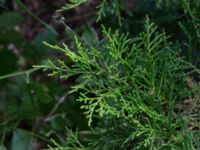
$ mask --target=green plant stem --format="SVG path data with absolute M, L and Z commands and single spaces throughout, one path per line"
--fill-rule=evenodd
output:
M 195 70 L 192 72 L 197 72 L 200 76 L 200 70 L 192 64 L 191 63 L 186 61 L 182 59 L 180 60 L 189 66 L 193 69 Z
M 59 107 L 65 100 L 68 95 L 68 92 L 66 92 L 58 101 L 50 112 L 44 120 L 44 121 L 48 121 L 48 120 L 56 111 Z
M 45 22 L 39 18 L 26 7 L 21 1 L 22 0 L 16 0 L 16 3 L 20 6 L 31 16 L 46 27 L 56 35 L 58 35 L 58 33 L 49 25 Z
M 7 128 L 6 126 L 3 130 L 1 141 L 1 145 L 4 145 L 5 138 L 6 136 Z
M 24 75 L 29 75 L 29 74 L 34 72 L 40 69 L 41 68 L 32 68 L 32 69 L 24 71 L 17 72 L 5 75 L 1 76 L 0 75 L 0 80 L 2 80 L 8 78 L 19 76 Z
M 20 129 L 18 127 L 18 130 L 20 130 L 30 135 L 37 138 L 47 142 L 50 143 L 52 143 L 50 139 L 49 141 L 49 139 L 42 136 L 34 133 L 35 132 L 30 132 L 26 130 L 20 128 Z

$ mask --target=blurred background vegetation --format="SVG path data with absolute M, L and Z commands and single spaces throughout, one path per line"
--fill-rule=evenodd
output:
M 74 131 L 78 128 L 81 131 L 88 130 L 87 119 L 80 108 L 80 103 L 74 100 L 78 97 L 78 94 L 68 94 L 69 87 L 76 81 L 76 76 L 64 81 L 57 77 L 54 78 L 48 77 L 40 70 L 36 68 L 32 68 L 33 65 L 39 65 L 44 63 L 49 59 L 57 59 L 63 57 L 60 52 L 54 51 L 50 48 L 44 45 L 44 41 L 50 44 L 60 44 L 64 42 L 72 46 L 72 37 L 74 33 L 82 39 L 88 46 L 94 45 L 103 39 L 101 31 L 101 23 L 107 28 L 118 29 L 122 32 L 129 32 L 130 36 L 135 37 L 142 31 L 145 18 L 147 14 L 151 20 L 157 24 L 160 30 L 165 29 L 166 33 L 170 36 L 170 40 L 174 42 L 179 42 L 180 55 L 186 60 L 193 64 L 195 68 L 200 68 L 199 50 L 200 38 L 200 22 L 199 11 L 200 1 L 192 0 L 191 5 L 187 5 L 187 0 L 170 0 L 166 1 L 158 0 L 126 0 L 118 1 L 118 5 L 111 0 L 101 8 L 101 1 L 95 0 L 91 2 L 83 1 L 79 7 L 73 8 L 73 5 L 66 5 L 66 0 L 41 0 L 0 0 L 0 98 L 0 150 L 4 150 L 8 149 L 15 150 L 41 149 L 53 144 L 52 139 L 64 147 L 66 144 L 67 132 L 66 127 Z M 198 73 L 194 73 L 189 83 L 197 85 L 200 81 Z M 66 63 L 70 64 L 71 60 L 64 58 Z M 67 9 L 70 7 L 74 9 Z

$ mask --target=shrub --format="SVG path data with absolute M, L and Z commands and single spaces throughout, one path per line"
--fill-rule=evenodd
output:
M 63 150 L 84 150 L 103 149 L 108 150 L 123 149 L 180 150 L 195 150 L 200 148 L 200 112 L 199 59 L 200 33 L 199 26 L 200 22 L 199 15 L 200 2 L 196 0 L 169 0 L 165 1 L 161 0 L 70 0 L 52 16 L 51 26 L 47 23 L 51 16 L 51 10 L 57 8 L 61 1 L 51 2 L 45 2 L 39 7 L 39 1 L 23 2 L 19 0 L 11 4 L 10 1 L 0 0 L 1 13 L 0 18 L 0 36 L 0 60 L 1 64 L 0 71 L 0 92 L 0 116 L 1 120 L 0 127 L 1 144 L 0 149 L 25 150 L 46 148 L 47 144 L 51 144 L 50 149 Z M 43 69 L 56 79 L 47 78 L 39 69 Z M 27 26 L 34 31 L 25 33 L 23 26 Z M 28 68 L 34 64 L 42 64 L 26 71 L 19 71 Z M 37 32 L 41 25 L 45 26 L 45 30 Z M 35 14 L 29 9 L 29 5 L 34 7 Z M 54 49 L 58 51 L 54 53 L 49 49 Z M 67 44 L 60 45 L 57 40 L 61 42 Z M 47 4 L 48 8 L 40 9 Z M 12 6 L 7 9 L 7 4 Z M 34 19 L 28 19 L 31 15 Z M 43 45 L 43 40 L 47 46 Z M 41 20 L 44 16 L 45 21 Z M 47 61 L 44 59 L 52 59 Z
M 186 72 L 191 69 L 191 65 L 183 60 L 178 55 L 178 46 L 168 41 L 168 37 L 165 32 L 158 32 L 156 25 L 150 22 L 147 16 L 144 27 L 144 32 L 140 33 L 139 37 L 135 39 L 126 34 L 117 31 L 107 30 L 103 27 L 103 33 L 105 37 L 103 44 L 96 47 L 88 47 L 78 41 L 76 36 L 74 42 L 75 48 L 71 51 L 65 43 L 62 47 L 48 45 L 52 48 L 63 52 L 65 56 L 73 61 L 73 65 L 69 66 L 62 60 L 55 62 L 49 61 L 49 63 L 38 67 L 48 70 L 52 70 L 51 75 L 58 75 L 62 78 L 67 79 L 73 76 L 78 76 L 77 82 L 69 93 L 80 93 L 78 100 L 82 104 L 81 108 L 85 110 L 85 114 L 88 119 L 88 124 L 91 128 L 90 134 L 81 138 L 79 143 L 78 138 L 79 133 L 69 135 L 69 147 L 84 149 L 144 149 L 148 148 L 153 149 L 194 149 L 196 145 L 194 136 L 192 131 L 187 128 L 188 125 L 176 108 L 178 104 L 188 98 L 194 91 L 190 90 L 186 81 L 187 76 Z

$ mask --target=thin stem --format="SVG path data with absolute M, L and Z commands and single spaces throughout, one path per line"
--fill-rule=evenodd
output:
M 4 145 L 5 138 L 6 136 L 7 128 L 6 126 L 3 130 L 1 141 L 1 145 Z
M 56 111 L 59 107 L 64 101 L 68 94 L 68 92 L 66 92 L 58 101 L 56 104 L 47 116 L 44 120 L 44 121 L 48 121 L 48 120 Z
M 186 61 L 182 59 L 180 59 L 181 61 L 188 65 L 193 69 L 194 69 L 194 71 L 198 73 L 200 76 L 200 70 L 192 64 L 191 63 Z
M 56 35 L 58 35 L 58 33 L 49 25 L 45 22 L 39 18 L 26 7 L 21 1 L 22 0 L 16 0 L 17 4 L 21 6 L 27 13 L 35 19 L 46 27 Z
M 24 75 L 29 75 L 31 73 L 36 71 L 40 69 L 41 68 L 32 68 L 32 69 L 24 71 L 17 72 L 9 74 L 8 74 L 1 76 L 0 75 L 0 80 L 2 80 L 8 78 L 19 76 Z
M 44 141 L 49 142 L 47 143 L 52 143 L 51 140 L 50 140 L 47 138 L 38 134 L 33 133 L 35 132 L 30 132 L 26 130 L 20 128 L 20 130 L 18 127 L 17 129 L 22 131 L 30 135 L 31 136 L 35 137 Z

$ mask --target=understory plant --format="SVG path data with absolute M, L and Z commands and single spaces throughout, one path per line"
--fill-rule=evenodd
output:
M 69 59 L 74 63 L 66 64 L 64 60 L 50 61 L 46 64 L 37 67 L 52 71 L 49 75 L 53 76 L 58 75 L 61 79 L 77 78 L 75 85 L 72 86 L 70 92 L 78 95 L 77 101 L 79 101 L 86 117 L 88 118 L 89 131 L 78 131 L 74 132 L 70 131 L 68 133 L 67 147 L 57 149 L 104 149 L 108 150 L 115 149 L 157 149 L 172 149 L 193 150 L 199 147 L 198 124 L 194 124 L 189 129 L 189 120 L 181 113 L 186 109 L 191 109 L 191 107 L 185 108 L 182 104 L 189 98 L 193 99 L 198 91 L 198 86 L 191 88 L 188 84 L 188 76 L 187 72 L 193 70 L 193 66 L 182 59 L 179 55 L 179 45 L 169 41 L 169 38 L 164 31 L 159 32 L 156 25 L 150 22 L 149 18 L 147 17 L 144 24 L 144 31 L 140 33 L 138 37 L 130 37 L 128 33 L 122 33 L 118 30 L 114 31 L 102 27 L 103 36 L 106 37 L 96 46 L 89 46 L 79 41 L 77 37 L 74 37 L 74 48 L 70 49 L 65 43 L 62 47 L 46 44 L 52 48 L 62 52 Z
M 97 0 L 42 1 L 36 0 L 22 1 L 0 0 L 0 58 L 0 150 L 30 150 L 48 148 L 54 150 L 136 150 L 200 150 L 200 49 L 200 19 L 199 15 L 200 1 L 196 0 Z M 45 76 L 41 69 L 46 70 L 51 78 Z M 43 64 L 30 69 L 33 64 Z M 59 9 L 54 13 L 54 9 Z

